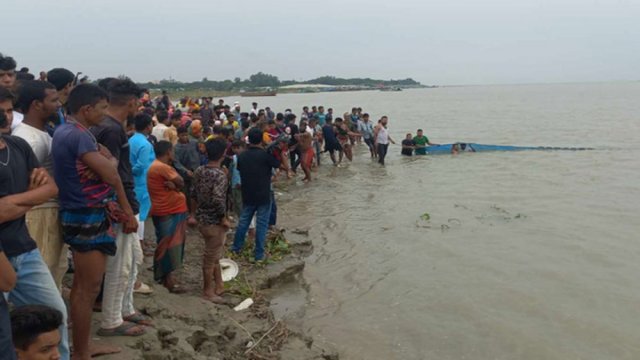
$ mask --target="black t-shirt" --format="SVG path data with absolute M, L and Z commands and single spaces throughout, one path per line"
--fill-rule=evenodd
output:
M 296 137 L 297 134 L 299 134 L 299 129 L 297 125 L 293 123 L 290 123 L 290 124 L 286 126 L 290 128 L 290 139 L 288 144 L 290 148 L 291 147 L 292 147 L 298 143 L 298 141 Z
M 91 128 L 90 130 L 95 137 L 97 142 L 105 146 L 118 161 L 118 173 L 121 179 L 126 195 L 134 214 L 139 214 L 139 205 L 136 198 L 134 188 L 134 179 L 132 173 L 132 169 L 130 161 L 130 149 L 127 135 L 125 130 L 119 121 L 109 116 L 105 116 L 100 125 Z
M 4 297 L 0 293 L 0 360 L 15 360 L 16 356 L 14 348 L 12 341 L 11 332 L 10 317 L 8 307 Z
M 240 173 L 241 179 L 241 187 L 243 204 L 257 206 L 269 204 L 271 200 L 270 194 L 271 192 L 271 185 L 272 169 L 280 167 L 280 161 L 260 148 L 252 146 L 238 156 L 238 162 L 237 167 Z
M 30 175 L 33 169 L 39 167 L 37 159 L 31 148 L 27 142 L 21 138 L 12 136 L 1 136 L 8 146 L 0 151 L 0 198 L 6 196 L 25 192 L 28 191 Z M 36 244 L 29 234 L 26 225 L 24 215 L 20 218 L 0 224 L 0 242 L 7 257 L 13 257 L 30 251 L 36 249 Z
M 412 156 L 413 154 L 413 149 L 410 149 L 404 148 L 404 146 L 415 146 L 415 144 L 413 140 L 409 139 L 406 139 L 402 141 L 403 148 L 402 149 L 401 154 L 403 155 Z

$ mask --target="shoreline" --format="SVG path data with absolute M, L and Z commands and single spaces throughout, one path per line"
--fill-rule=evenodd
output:
M 235 279 L 225 284 L 231 305 L 216 305 L 201 298 L 202 275 L 201 268 L 203 240 L 196 228 L 189 228 L 187 236 L 184 265 L 178 276 L 189 292 L 179 295 L 171 294 L 163 287 L 154 283 L 151 268 L 152 258 L 145 255 L 145 263 L 140 267 L 139 279 L 153 287 L 154 293 L 150 295 L 135 295 L 136 308 L 153 319 L 155 328 L 148 328 L 146 335 L 136 337 L 92 338 L 119 346 L 124 350 L 120 353 L 102 358 L 110 360 L 134 359 L 155 360 L 184 359 L 300 359 L 339 360 L 339 355 L 335 349 L 318 347 L 312 338 L 303 332 L 302 328 L 290 323 L 302 320 L 303 315 L 294 311 L 292 316 L 286 309 L 278 311 L 281 318 L 277 318 L 270 302 L 275 298 L 287 298 L 278 289 L 282 287 L 291 287 L 308 294 L 303 275 L 305 260 L 313 251 L 313 244 L 308 229 L 290 229 L 282 230 L 274 235 L 286 236 L 290 251 L 277 260 L 265 265 L 253 265 L 242 259 L 236 259 L 241 271 Z M 247 297 L 251 297 L 255 303 L 248 309 L 236 312 L 232 308 Z M 281 211 L 281 223 L 291 223 L 286 211 Z M 286 194 L 277 205 L 285 207 L 288 202 Z M 100 315 L 94 318 L 94 329 L 99 328 Z M 233 231 L 227 234 L 226 244 L 230 245 Z M 152 225 L 145 230 L 146 234 L 152 234 Z M 288 189 L 277 188 L 280 192 L 289 193 Z M 151 235 L 145 239 L 154 239 Z

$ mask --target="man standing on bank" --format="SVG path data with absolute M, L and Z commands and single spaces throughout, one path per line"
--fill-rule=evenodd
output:
M 255 261 L 261 261 L 265 259 L 264 249 L 271 209 L 271 180 L 273 170 L 280 168 L 280 161 L 265 151 L 261 145 L 262 139 L 262 132 L 256 128 L 249 130 L 248 136 L 250 145 L 246 151 L 238 155 L 238 163 L 237 167 L 240 173 L 243 207 L 236 231 L 232 251 L 237 254 L 242 250 L 251 219 L 256 215 Z

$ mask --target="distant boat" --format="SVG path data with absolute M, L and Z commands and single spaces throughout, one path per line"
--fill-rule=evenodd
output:
M 383 87 L 378 90 L 382 91 L 402 91 L 402 88 L 398 87 Z
M 276 96 L 277 94 L 277 90 L 258 90 L 256 91 L 241 91 L 240 94 L 241 97 L 253 97 L 272 96 Z

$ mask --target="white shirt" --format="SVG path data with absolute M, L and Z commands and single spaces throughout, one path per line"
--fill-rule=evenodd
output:
M 11 126 L 11 130 L 13 131 L 17 126 L 17 125 L 21 124 L 24 118 L 24 115 L 14 110 L 13 113 L 13 118 Z
M 306 126 L 305 132 L 311 134 L 309 135 L 315 136 L 315 132 L 313 128 L 309 126 Z
M 22 138 L 30 145 L 41 167 L 45 167 L 52 176 L 53 164 L 51 151 L 52 141 L 51 136 L 45 131 L 40 130 L 30 125 L 20 122 L 12 132 L 12 135 Z
M 12 132 L 12 135 L 23 139 L 30 145 L 41 167 L 45 168 L 53 178 L 53 161 L 51 147 L 52 149 L 52 137 L 45 131 L 40 130 L 30 125 L 20 122 Z M 56 199 L 51 199 L 52 200 L 33 208 L 55 207 L 59 206 Z
M 159 141 L 166 140 L 164 137 L 165 132 L 168 128 L 165 124 L 161 123 L 158 123 L 152 130 L 152 135 Z
M 377 144 L 381 144 L 385 145 L 390 143 L 389 142 L 388 132 L 387 128 L 381 125 L 377 134 Z

